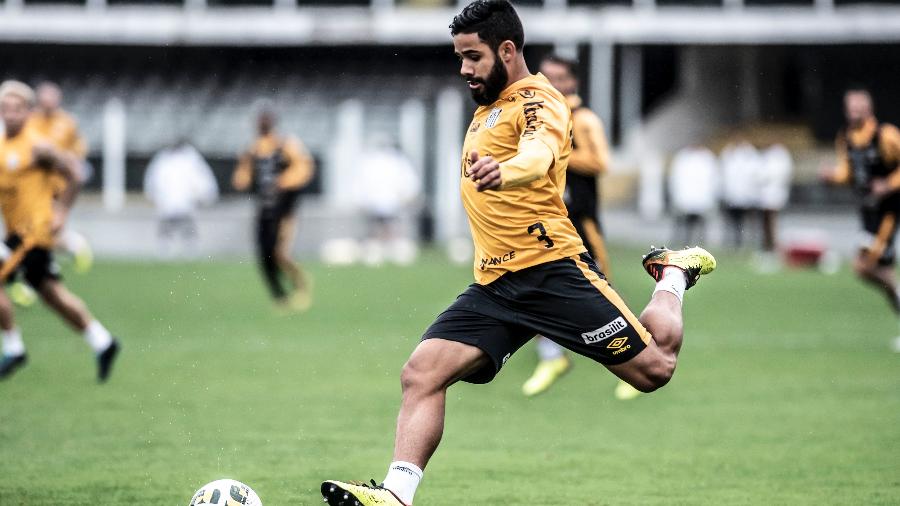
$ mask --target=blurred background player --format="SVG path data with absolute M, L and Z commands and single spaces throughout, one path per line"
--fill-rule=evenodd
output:
M 757 262 L 757 269 L 764 273 L 769 273 L 779 270 L 781 263 L 777 251 L 777 222 L 780 211 L 784 209 L 788 201 L 793 170 L 793 159 L 788 149 L 783 144 L 775 142 L 766 147 L 760 152 L 761 157 L 760 172 L 757 177 L 758 191 L 758 202 L 762 223 L 762 250 Z
M 314 169 L 313 160 L 299 140 L 279 135 L 275 130 L 277 116 L 269 106 L 263 106 L 257 116 L 258 137 L 249 150 L 241 156 L 232 179 L 233 187 L 239 191 L 253 191 L 257 196 L 257 249 L 264 278 L 272 296 L 280 308 L 304 311 L 311 305 L 311 287 L 307 276 L 291 257 L 291 249 L 296 224 L 295 209 L 301 189 L 311 181 Z M 282 273 L 287 277 L 293 289 L 291 293 L 282 285 Z
M 77 158 L 54 147 L 53 143 L 41 139 L 34 130 L 25 127 L 35 99 L 33 90 L 22 82 L 6 81 L 0 87 L 0 113 L 5 129 L 5 135 L 0 147 L 0 201 L 7 236 L 5 242 L 8 256 L 0 269 L 0 279 L 6 279 L 14 272 L 20 274 L 38 293 L 47 306 L 83 335 L 96 354 L 99 381 L 106 381 L 119 348 L 118 343 L 104 326 L 92 316 L 83 302 L 63 285 L 52 252 L 56 234 L 63 226 L 78 189 L 76 171 Z M 3 358 L 0 362 L 0 378 L 4 378 L 26 363 L 26 351 L 19 330 L 14 326 L 12 308 L 3 297 L 0 301 L 0 325 L 3 335 Z
M 573 146 L 566 175 L 565 203 L 571 220 L 583 242 L 606 277 L 610 279 L 610 265 L 599 219 L 599 177 L 607 172 L 609 163 L 609 148 L 602 121 L 596 114 L 586 107 L 578 93 L 577 62 L 552 55 L 541 61 L 540 72 L 549 80 L 551 84 L 565 96 L 573 117 Z M 523 393 L 528 397 L 544 392 L 560 377 L 570 369 L 571 361 L 562 347 L 541 335 L 535 340 L 539 361 L 533 374 L 522 386 Z
M 44 81 L 36 89 L 37 107 L 28 120 L 27 128 L 34 130 L 38 136 L 48 141 L 57 149 L 73 157 L 77 164 L 75 168 L 77 179 L 71 183 L 80 186 L 86 182 L 90 175 L 89 166 L 86 161 L 87 145 L 80 133 L 75 118 L 61 108 L 62 92 L 58 85 L 49 81 Z M 70 227 L 66 227 L 57 233 L 55 248 L 73 258 L 75 271 L 83 274 L 90 270 L 93 263 L 93 255 L 90 245 L 85 237 Z M 22 306 L 30 306 L 36 302 L 37 294 L 25 283 L 15 278 L 10 286 L 10 295 L 13 301 Z
M 143 184 L 144 194 L 156 206 L 158 221 L 158 233 L 161 257 L 173 258 L 185 251 L 190 256 L 197 239 L 197 230 L 195 215 L 198 204 L 210 205 L 218 199 L 218 186 L 211 168 L 200 153 L 185 138 L 178 141 L 155 154 L 148 165 Z
M 706 235 L 706 217 L 715 207 L 717 200 L 717 179 L 719 170 L 716 155 L 704 145 L 693 144 L 680 149 L 673 158 L 669 175 L 669 197 L 675 217 L 675 231 L 673 235 L 674 247 L 682 247 L 703 242 Z
M 894 269 L 896 259 L 895 238 L 900 207 L 900 131 L 893 125 L 879 122 L 875 116 L 873 99 L 866 89 L 849 89 L 844 96 L 844 105 L 846 128 L 837 135 L 836 144 L 838 163 L 835 169 L 823 173 L 823 178 L 830 183 L 852 185 L 860 198 L 863 233 L 863 239 L 853 265 L 856 273 L 859 277 L 882 291 L 896 314 L 900 317 L 900 301 Z M 893 340 L 892 346 L 895 351 L 900 351 L 900 336 Z
M 416 244 L 403 233 L 401 219 L 411 210 L 422 191 L 422 182 L 413 164 L 392 139 L 383 135 L 373 135 L 369 140 L 370 148 L 359 154 L 357 166 L 358 175 L 354 185 L 354 200 L 365 216 L 367 237 L 363 245 L 363 260 L 369 265 L 379 265 L 386 259 L 402 265 L 412 264 L 416 256 Z
M 744 243 L 746 217 L 753 212 L 758 202 L 756 178 L 759 173 L 762 160 L 758 150 L 743 134 L 739 134 L 724 147 L 720 156 L 721 170 L 721 198 L 726 217 L 725 223 L 728 229 L 725 234 L 734 248 L 742 248 Z
M 49 140 L 56 148 L 74 157 L 76 161 L 76 173 L 77 179 L 74 184 L 81 186 L 90 178 L 92 170 L 86 160 L 87 144 L 80 132 L 75 118 L 61 107 L 63 97 L 61 89 L 56 83 L 45 81 L 36 87 L 37 108 L 29 120 L 28 127 L 36 130 L 39 136 Z M 73 257 L 76 272 L 84 273 L 91 269 L 93 261 L 93 254 L 87 239 L 70 227 L 66 227 L 57 235 L 57 249 Z

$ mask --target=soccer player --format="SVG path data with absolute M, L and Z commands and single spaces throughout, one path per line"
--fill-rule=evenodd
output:
M 900 131 L 893 125 L 879 122 L 875 117 L 872 97 L 866 89 L 849 89 L 844 96 L 844 106 L 847 128 L 839 133 L 836 140 L 838 164 L 834 170 L 823 173 L 824 180 L 836 184 L 848 184 L 853 186 L 860 198 L 862 223 L 864 237 L 853 266 L 859 277 L 881 291 L 887 299 L 896 314 L 900 317 L 900 302 L 894 270 L 895 258 L 895 238 L 900 209 Z M 893 341 L 894 351 L 900 351 L 900 336 Z
M 55 148 L 73 156 L 77 160 L 75 184 L 81 186 L 90 178 L 90 170 L 86 160 L 87 145 L 79 130 L 75 118 L 61 108 L 62 92 L 58 85 L 49 81 L 40 84 L 36 89 L 37 109 L 29 118 L 28 127 L 34 129 L 39 136 L 50 141 Z M 73 257 L 76 272 L 83 273 L 89 271 L 93 263 L 93 254 L 86 238 L 70 228 L 65 228 L 57 235 L 57 248 Z
M 313 174 L 313 161 L 303 145 L 296 138 L 280 136 L 275 130 L 277 119 L 275 111 L 265 106 L 259 113 L 257 119 L 258 137 L 250 149 L 241 155 L 232 180 L 233 187 L 239 191 L 253 190 L 257 197 L 257 244 L 259 259 L 265 280 L 279 308 L 306 311 L 311 304 L 311 293 L 309 283 L 303 271 L 291 258 L 290 252 L 295 226 L 294 212 L 301 189 L 311 181 Z M 294 288 L 290 295 L 282 284 L 280 277 L 284 272 Z
M 608 144 L 602 122 L 599 117 L 584 105 L 578 92 L 577 63 L 551 54 L 541 62 L 540 71 L 559 92 L 563 94 L 572 112 L 573 128 L 573 145 L 568 165 L 564 200 L 571 220 L 579 236 L 606 277 L 610 278 L 610 264 L 599 221 L 598 178 L 608 170 L 609 157 Z M 570 369 L 572 363 L 561 346 L 542 336 L 535 338 L 539 362 L 532 375 L 521 387 L 526 396 L 536 395 L 549 389 L 555 381 Z M 622 392 L 633 393 L 634 389 L 627 389 Z
M 0 271 L 0 280 L 6 280 L 11 273 L 19 273 L 38 293 L 47 306 L 73 327 L 82 333 L 96 355 L 99 381 L 106 382 L 119 349 L 118 342 L 101 323 L 92 316 L 83 302 L 63 285 L 52 252 L 56 234 L 64 224 L 76 192 L 76 160 L 39 137 L 26 124 L 34 103 L 34 91 L 19 81 L 6 81 L 0 87 L 0 115 L 5 127 L 5 135 L 0 144 L 0 205 L 7 233 L 4 258 Z M 0 378 L 5 378 L 26 363 L 26 350 L 19 330 L 14 323 L 12 308 L 4 294 L 0 299 L 0 328 L 2 332 L 3 359 L 0 363 Z
M 382 485 L 325 481 L 320 490 L 329 505 L 411 505 L 424 468 L 439 444 L 443 431 L 446 390 L 456 382 L 488 383 L 513 353 L 536 334 L 547 336 L 572 351 L 595 360 L 637 388 L 648 393 L 666 384 L 673 374 L 682 339 L 682 298 L 684 291 L 716 266 L 713 256 L 699 248 L 677 251 L 654 249 L 643 259 L 645 269 L 658 281 L 651 302 L 637 319 L 606 281 L 584 247 L 566 211 L 562 196 L 571 144 L 571 113 L 563 97 L 541 74 L 531 75 L 523 57 L 524 33 L 518 15 L 508 0 L 476 0 L 455 17 L 450 27 L 454 48 L 461 62 L 461 72 L 478 107 L 468 129 L 461 158 L 460 179 L 461 193 L 475 243 L 475 281 L 427 330 L 401 373 L 402 401 L 398 418 L 393 461 Z

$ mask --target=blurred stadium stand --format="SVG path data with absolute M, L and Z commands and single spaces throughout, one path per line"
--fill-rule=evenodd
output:
M 59 80 L 66 94 L 65 104 L 79 119 L 98 169 L 103 167 L 104 111 L 112 98 L 121 101 L 125 115 L 126 185 L 135 191 L 147 159 L 161 147 L 185 135 L 210 159 L 222 184 L 226 183 L 236 154 L 252 140 L 254 104 L 265 97 L 281 111 L 282 130 L 300 136 L 321 163 L 320 196 L 307 203 L 310 216 L 349 216 L 352 204 L 340 195 L 353 169 L 353 152 L 371 131 L 397 136 L 422 170 L 429 198 L 423 228 L 445 239 L 463 231 L 454 181 L 462 130 L 471 106 L 456 75 L 456 62 L 448 43 L 447 24 L 463 2 L 434 0 L 5 0 L 0 8 L 0 56 L 3 77 Z M 826 191 L 811 183 L 820 164 L 830 156 L 831 142 L 841 122 L 840 94 L 849 84 L 860 83 L 872 88 L 882 120 L 900 122 L 900 94 L 894 84 L 900 63 L 900 2 L 843 0 L 537 0 L 516 2 L 527 26 L 530 64 L 551 50 L 580 58 L 584 97 L 606 122 L 616 148 L 614 170 L 604 191 L 633 205 L 637 174 L 649 153 L 663 157 L 691 141 L 714 144 L 736 129 L 777 134 L 799 158 L 795 206 L 848 200 L 847 193 Z

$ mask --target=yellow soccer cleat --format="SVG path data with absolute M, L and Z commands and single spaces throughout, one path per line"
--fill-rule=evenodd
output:
M 571 368 L 571 360 L 565 355 L 555 359 L 540 361 L 531 377 L 523 384 L 522 389 L 524 395 L 529 397 L 537 395 L 547 390 L 563 375 Z
M 712 254 L 700 247 L 693 247 L 675 251 L 665 248 L 658 248 L 651 246 L 651 250 L 643 257 L 642 263 L 645 269 L 657 282 L 661 280 L 665 267 L 672 266 L 681 269 L 685 274 L 687 283 L 686 289 L 690 288 L 698 281 L 700 276 L 711 273 L 716 267 L 716 261 Z
M 642 393 L 631 385 L 623 380 L 620 380 L 615 389 L 614 394 L 616 399 L 625 401 L 634 399 L 641 395 Z
M 394 493 L 371 480 L 371 485 L 360 482 L 344 482 L 333 480 L 329 480 L 322 483 L 321 488 L 321 493 L 326 503 L 330 506 L 411 506 L 401 502 Z
M 74 252 L 74 270 L 79 274 L 84 274 L 90 271 L 93 265 L 93 253 L 91 248 L 86 241 Z
M 22 281 L 14 281 L 9 289 L 9 295 L 11 300 L 17 305 L 24 307 L 30 307 L 36 303 L 38 296 L 34 289 Z
M 290 310 L 301 313 L 308 311 L 312 304 L 312 296 L 311 291 L 305 288 L 296 291 L 289 296 L 288 303 Z

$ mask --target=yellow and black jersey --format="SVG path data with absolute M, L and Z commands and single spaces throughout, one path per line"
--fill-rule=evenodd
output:
M 583 105 L 582 99 L 577 95 L 571 95 L 567 97 L 567 102 L 572 112 L 573 120 L 573 149 L 569 159 L 568 170 L 570 175 L 575 174 L 590 176 L 598 176 L 603 174 L 608 170 L 609 154 L 609 149 L 604 127 L 602 122 L 596 114 Z
M 506 273 L 583 253 L 585 249 L 568 216 L 563 199 L 567 166 L 572 147 L 572 116 L 565 99 L 540 73 L 517 81 L 504 90 L 494 104 L 479 107 L 475 112 L 464 142 L 461 171 L 461 193 L 475 245 L 474 279 L 480 284 L 488 284 Z M 478 191 L 476 184 L 467 177 L 471 151 L 477 151 L 480 157 L 491 156 L 501 164 L 501 185 L 499 190 Z
M 272 134 L 259 137 L 250 149 L 241 155 L 232 179 L 233 187 L 239 191 L 252 190 L 258 195 L 260 208 L 265 209 L 272 209 L 278 206 L 280 196 L 286 193 L 297 192 L 311 181 L 314 171 L 313 160 L 299 140 L 290 137 L 284 138 Z
M 87 145 L 84 139 L 80 134 L 76 120 L 69 114 L 61 109 L 50 114 L 34 113 L 29 118 L 27 127 L 33 130 L 38 136 L 47 140 L 56 148 L 73 155 L 82 161 L 87 153 Z
M 580 97 L 574 95 L 567 97 L 573 116 L 573 149 L 569 160 L 566 193 L 566 204 L 572 220 L 587 218 L 595 220 L 598 213 L 598 177 L 606 172 L 609 158 L 608 147 L 602 123 L 597 115 L 582 105 Z
M 873 180 L 886 177 L 892 189 L 900 190 L 900 151 L 900 130 L 892 124 L 880 123 L 872 117 L 859 127 L 839 133 L 836 142 L 836 147 L 838 154 L 838 165 L 834 180 L 841 184 L 852 184 L 861 194 L 868 194 Z
M 35 147 L 46 141 L 37 136 L 32 129 L 23 129 L 17 136 L 0 139 L 0 207 L 8 234 L 15 234 L 30 242 L 32 246 L 52 248 L 54 244 L 52 225 L 54 213 L 54 199 L 67 187 L 67 179 L 55 169 L 39 165 L 35 157 Z

